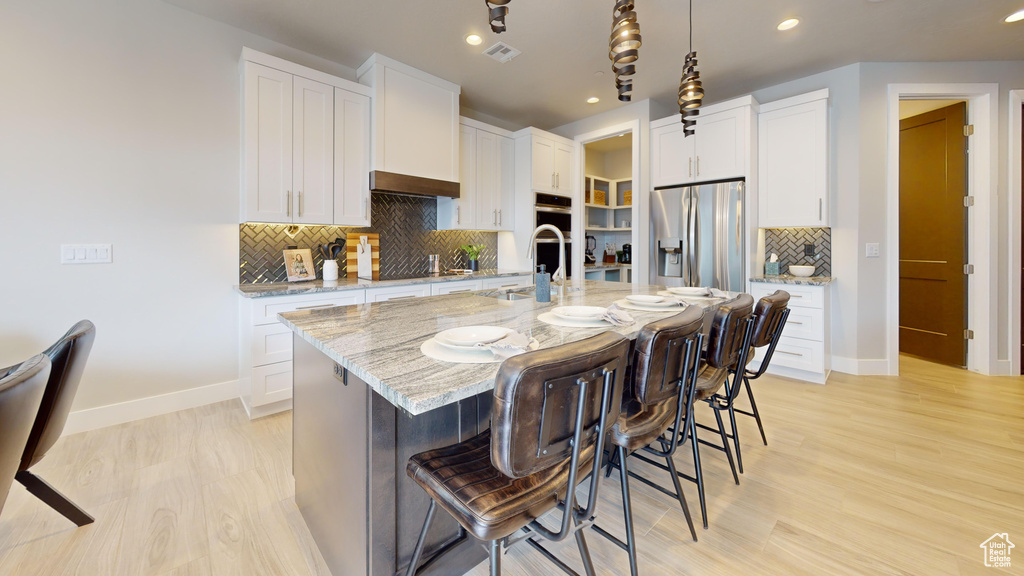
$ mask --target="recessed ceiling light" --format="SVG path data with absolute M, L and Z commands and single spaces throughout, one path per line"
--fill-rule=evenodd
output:
M 470 34 L 465 37 L 465 41 L 469 44 L 475 46 L 481 44 L 483 40 L 482 37 L 476 34 Z
M 777 27 L 778 30 L 783 31 L 789 30 L 796 27 L 799 23 L 799 20 L 795 18 L 790 18 L 780 23 Z
M 1006 17 L 1004 21 L 1008 23 L 1013 23 L 1018 22 L 1024 20 L 1024 8 Z
M 587 103 L 591 104 L 595 104 L 599 102 L 601 100 L 597 97 L 591 97 L 587 99 Z

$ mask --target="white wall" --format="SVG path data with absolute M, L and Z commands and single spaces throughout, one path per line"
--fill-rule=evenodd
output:
M 244 45 L 352 80 L 354 71 L 154 0 L 4 0 L 0 10 L 0 252 L 0 365 L 11 365 L 41 351 L 81 317 L 95 321 L 99 332 L 74 408 L 80 410 L 237 380 L 237 316 L 239 181 L 239 53 Z M 71 266 L 58 264 L 61 243 L 113 243 L 113 264 Z

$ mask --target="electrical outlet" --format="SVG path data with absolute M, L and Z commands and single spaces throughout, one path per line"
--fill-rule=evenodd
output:
M 112 244 L 89 244 L 87 245 L 61 245 L 61 264 L 87 264 L 112 263 Z
M 880 243 L 865 243 L 865 257 L 872 258 L 878 258 L 880 255 Z
M 812 257 L 815 256 L 815 245 L 810 243 L 804 245 L 804 255 Z

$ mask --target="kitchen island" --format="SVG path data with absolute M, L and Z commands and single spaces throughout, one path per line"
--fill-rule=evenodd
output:
M 511 328 L 535 338 L 542 348 L 580 340 L 609 329 L 632 339 L 644 324 L 672 313 L 629 311 L 637 322 L 627 326 L 600 328 L 563 328 L 543 323 L 536 316 L 560 305 L 608 306 L 630 294 L 656 294 L 659 287 L 576 280 L 552 295 L 550 303 L 538 303 L 531 297 L 509 301 L 505 292 L 478 292 L 281 314 L 280 318 L 294 333 L 293 470 L 297 505 L 334 576 L 360 575 L 391 576 L 407 568 L 430 497 L 404 474 L 407 460 L 412 454 L 469 439 L 488 427 L 491 391 L 500 363 L 460 364 L 434 360 L 420 353 L 420 345 L 442 330 L 471 325 L 493 325 Z M 428 538 L 425 556 L 442 549 L 450 551 L 429 567 L 427 574 L 461 574 L 484 559 L 487 553 L 448 516 L 437 515 Z M 722 300 L 699 297 L 691 302 L 710 308 Z

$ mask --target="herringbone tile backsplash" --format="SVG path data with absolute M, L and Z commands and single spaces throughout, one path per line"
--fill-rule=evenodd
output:
M 374 225 L 368 228 L 333 226 L 292 226 L 281 224 L 246 223 L 240 225 L 240 257 L 239 284 L 287 282 L 282 253 L 289 246 L 312 249 L 317 274 L 320 278 L 323 259 L 316 248 L 340 238 L 344 240 L 348 232 L 368 232 L 380 234 L 381 280 L 421 277 L 428 274 L 428 254 L 439 254 L 441 269 L 468 267 L 468 258 L 458 247 L 465 244 L 482 244 L 486 246 L 480 257 L 480 269 L 492 269 L 497 267 L 497 233 L 478 231 L 435 231 L 437 218 L 436 198 L 429 198 L 376 193 L 371 195 L 371 221 Z M 344 253 L 338 259 L 340 276 L 346 274 L 346 260 Z
M 765 262 L 773 252 L 779 256 L 781 274 L 788 274 L 787 266 L 792 265 L 812 265 L 816 267 L 814 276 L 831 276 L 831 228 L 783 228 L 779 229 L 765 229 Z M 804 253 L 806 244 L 813 244 L 815 256 L 809 256 Z

